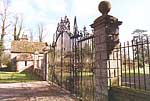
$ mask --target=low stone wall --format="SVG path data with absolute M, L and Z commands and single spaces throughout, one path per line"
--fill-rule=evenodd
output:
M 129 88 L 121 87 L 112 87 L 109 91 L 109 101 L 150 101 L 150 92 L 146 91 L 148 92 L 144 91 L 141 91 Z
M 35 75 L 36 75 L 43 80 L 45 80 L 45 74 L 43 69 L 39 69 L 35 68 L 33 71 Z
M 40 79 L 38 80 L 45 80 L 45 76 L 44 71 L 43 69 L 34 68 L 32 65 L 31 67 L 23 71 L 34 74 L 35 75 Z

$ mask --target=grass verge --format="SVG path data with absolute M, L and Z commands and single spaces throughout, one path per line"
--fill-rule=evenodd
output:
M 0 83 L 13 83 L 24 82 L 28 82 L 35 81 L 39 80 L 39 78 L 33 74 L 32 73 L 20 72 L 22 73 L 14 72 L 0 72 Z

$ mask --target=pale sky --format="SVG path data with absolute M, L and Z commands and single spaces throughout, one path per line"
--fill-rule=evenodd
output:
M 38 23 L 42 23 L 45 25 L 45 29 L 47 34 L 45 38 L 45 41 L 52 42 L 52 37 L 56 30 L 57 24 L 60 20 L 60 19 L 66 15 L 67 15 L 70 20 L 71 25 L 71 29 L 73 27 L 73 23 L 74 17 L 75 15 L 77 18 L 78 28 L 81 30 L 85 25 L 91 33 L 91 31 L 90 26 L 97 17 L 101 15 L 98 10 L 98 5 L 101 0 L 9 0 L 9 8 L 11 12 L 20 13 L 23 15 L 24 23 L 25 28 L 27 29 L 32 28 L 33 31 L 36 32 L 37 27 L 36 27 Z M 120 37 L 121 41 L 125 41 L 130 40 L 132 39 L 131 34 L 135 29 L 139 29 L 148 30 L 147 34 L 148 32 L 149 34 L 150 26 L 150 19 L 149 21 L 150 15 L 150 11 L 149 13 L 150 7 L 150 0 L 108 0 L 111 2 L 112 8 L 109 14 L 116 17 L 121 21 L 123 21 L 123 23 L 120 27 Z M 36 35 L 38 34 L 34 33 L 34 37 L 38 36 Z M 0 0 L 1 3 L 4 0 Z

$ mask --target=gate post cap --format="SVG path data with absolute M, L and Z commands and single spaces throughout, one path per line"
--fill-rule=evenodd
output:
M 99 10 L 102 14 L 103 15 L 107 15 L 111 8 L 111 5 L 109 1 L 104 1 L 106 0 L 102 1 L 99 3 L 98 10 L 99 8 Z

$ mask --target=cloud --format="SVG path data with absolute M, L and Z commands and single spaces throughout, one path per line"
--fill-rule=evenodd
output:
M 36 37 L 37 35 L 37 26 L 40 22 L 41 23 L 43 24 L 46 31 L 44 32 L 48 33 L 47 37 L 44 39 L 51 42 L 52 38 L 51 38 L 53 33 L 55 32 L 56 26 L 58 22 L 57 21 L 56 17 L 53 16 L 58 16 L 59 18 L 66 13 L 67 13 L 66 6 L 66 0 L 11 0 L 11 2 L 9 6 L 9 11 L 13 14 L 19 14 L 23 15 L 23 23 L 25 27 L 25 33 L 28 33 L 28 29 L 32 29 Z M 0 6 L 2 3 L 3 2 L 0 2 Z M 2 7 L 1 5 L 0 7 Z
M 83 18 L 88 18 L 88 17 L 93 15 L 97 15 L 98 11 L 98 5 L 100 1 L 98 0 L 74 0 L 74 11 L 76 16 Z
M 133 2 L 135 1 L 130 2 L 131 4 L 127 6 L 129 8 L 127 9 L 121 9 L 122 13 L 123 14 L 118 13 L 119 17 L 119 19 L 123 21 L 123 24 L 119 27 L 121 27 L 120 30 L 120 37 L 122 42 L 125 41 L 123 42 L 130 40 L 132 40 L 133 37 L 132 37 L 131 33 L 136 29 L 149 30 L 150 28 L 150 22 L 147 20 L 150 18 L 150 14 L 148 13 L 150 8 L 149 4 L 149 0 L 145 0 L 143 1 Z M 115 9 L 116 14 L 117 12 L 117 10 L 119 9 Z M 126 2 L 126 5 L 123 6 L 126 6 L 127 4 Z M 126 7 L 122 7 L 124 8 Z M 129 1 L 128 2 L 129 4 Z
M 98 10 L 98 4 L 99 4 L 101 0 L 73 0 L 72 6 L 73 8 L 72 7 L 71 20 L 72 22 L 70 23 L 73 23 L 74 16 L 78 17 L 77 18 L 78 27 L 81 31 L 83 27 L 85 26 L 87 27 L 87 31 L 88 29 L 90 33 L 91 31 L 91 27 L 88 25 L 91 25 L 93 22 L 100 14 Z
M 98 5 L 101 0 L 10 0 L 10 10 L 11 12 L 20 13 L 25 16 L 24 17 L 24 24 L 28 27 L 32 28 L 35 32 L 36 35 L 36 32 L 37 24 L 42 22 L 45 26 L 46 32 L 48 32 L 48 37 L 46 37 L 46 40 L 49 41 L 52 39 L 52 34 L 55 33 L 56 28 L 57 24 L 60 20 L 60 18 L 66 16 L 64 15 L 68 15 L 70 20 L 71 26 L 71 30 L 73 27 L 74 16 L 77 16 L 77 20 L 79 29 L 81 29 L 85 26 L 87 26 L 89 31 L 91 31 L 90 26 L 97 17 L 101 15 L 98 10 Z M 110 0 L 112 5 L 112 10 L 111 8 L 110 14 L 117 17 L 119 20 L 123 21 L 123 25 L 120 26 L 120 33 L 122 37 L 122 39 L 125 39 L 124 36 L 131 33 L 135 28 L 140 28 L 144 29 L 144 28 L 148 29 L 150 24 L 148 21 L 150 15 L 148 12 L 150 6 L 149 5 L 149 0 L 139 1 L 136 2 L 134 1 L 127 0 L 120 2 L 120 0 Z M 1 7 L 0 5 L 0 11 L 1 9 L 2 5 Z M 0 4 L 1 6 L 1 1 Z M 125 38 L 128 39 L 130 38 Z
M 66 4 L 65 0 L 43 0 L 45 1 L 41 0 L 34 0 L 32 1 L 34 5 L 38 8 L 43 11 L 47 11 L 51 12 L 62 13 L 66 11 Z
M 47 41 L 48 43 L 52 43 L 53 39 L 53 35 L 56 31 L 56 26 L 57 28 L 56 24 L 48 24 L 43 28 L 45 29 L 44 36 L 44 41 Z
M 2 13 L 4 8 L 4 5 L 2 1 L 0 1 L 0 13 Z
M 54 0 L 56 1 L 53 0 L 48 7 L 50 7 L 48 8 L 54 12 L 63 13 L 67 13 L 66 10 L 66 4 L 65 0 Z
M 25 18 L 26 21 L 27 19 L 27 22 L 47 22 L 49 18 L 55 14 L 53 13 L 62 13 L 66 12 L 66 4 L 65 0 L 43 0 L 45 1 L 41 0 L 12 0 L 10 9 L 11 9 L 12 12 L 19 13 L 23 14 Z

